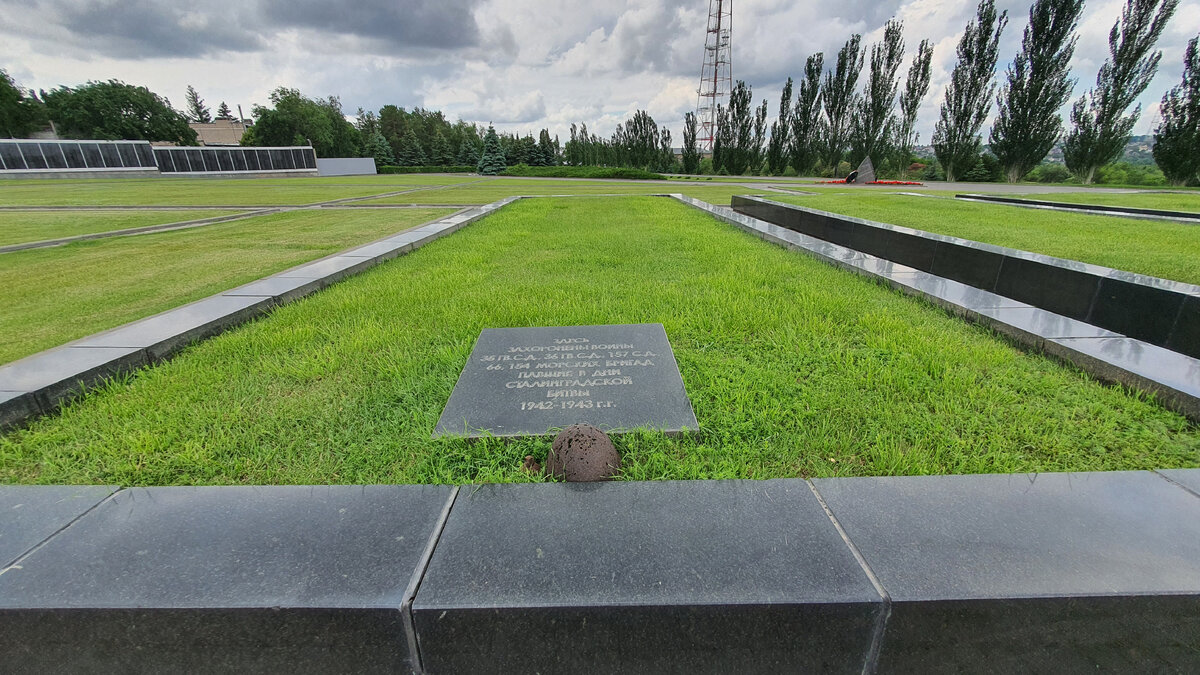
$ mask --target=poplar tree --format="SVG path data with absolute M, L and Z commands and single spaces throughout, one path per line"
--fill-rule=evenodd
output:
M 997 96 L 998 114 L 990 134 L 991 151 L 996 155 L 1008 182 L 1017 182 L 1043 160 L 1061 136 L 1064 125 L 1059 111 L 1069 100 L 1076 81 L 1069 78 L 1071 61 L 1077 40 L 1076 31 L 1085 0 L 1036 0 L 1030 9 L 1029 23 L 1024 30 L 1021 49 L 1007 71 L 1007 79 Z
M 976 18 L 967 25 L 957 49 L 958 60 L 951 76 L 932 141 L 936 157 L 942 165 L 948 181 L 952 181 L 969 170 L 977 163 L 982 143 L 979 131 L 989 112 L 995 87 L 993 80 L 998 53 L 998 41 L 1007 22 L 1007 11 L 997 14 L 993 0 L 982 0 L 978 6 Z
M 196 90 L 189 84 L 186 91 L 186 114 L 192 122 L 201 123 L 211 123 L 212 119 L 210 111 L 206 106 Z
M 909 162 L 918 137 L 916 130 L 916 121 L 921 102 L 929 91 L 931 64 L 933 52 L 932 46 L 927 38 L 921 42 L 911 64 L 906 77 L 905 91 L 900 95 L 901 116 L 895 138 L 897 162 L 901 170 L 905 170 Z
M 753 137 L 750 155 L 750 170 L 756 174 L 761 171 L 764 161 L 764 145 L 766 138 L 766 123 L 768 108 L 767 100 L 765 98 L 755 111 L 753 129 Z
M 483 150 L 477 165 L 477 172 L 483 175 L 496 175 L 503 171 L 507 168 L 506 160 L 497 135 L 493 126 L 490 123 L 484 139 Z
M 902 20 L 891 20 L 886 23 L 882 42 L 874 44 L 871 50 L 870 69 L 863 95 L 858 104 L 858 109 L 851 125 L 851 163 L 856 166 L 865 157 L 874 155 L 877 161 L 888 155 L 887 147 L 896 128 L 895 102 L 898 85 L 897 73 L 903 57 L 904 48 Z
M 683 136 L 682 155 L 682 173 L 694 175 L 699 173 L 700 155 L 697 144 L 697 121 L 693 112 L 685 113 Z
M 724 167 L 730 175 L 743 175 L 749 167 L 753 159 L 754 121 L 751 109 L 752 90 L 744 81 L 738 80 L 731 91 L 727 112 L 729 131 L 723 146 L 720 165 L 714 156 L 714 168 Z
M 1155 160 L 1164 175 L 1173 185 L 1180 186 L 1200 180 L 1200 54 L 1200 37 L 1190 39 L 1185 54 L 1182 82 L 1164 95 L 1160 106 L 1161 122 L 1155 130 L 1153 152 Z
M 791 119 L 791 100 L 793 89 L 793 81 L 790 76 L 785 83 L 780 100 L 779 115 L 776 121 L 770 126 L 770 138 L 767 149 L 766 158 L 767 172 L 775 176 L 784 173 L 787 165 Z
M 1095 88 L 1076 101 L 1071 112 L 1072 129 L 1064 143 L 1063 152 L 1066 165 L 1084 184 L 1091 184 L 1098 168 L 1118 159 L 1122 154 L 1140 114 L 1140 106 L 1136 106 L 1129 116 L 1124 113 L 1145 89 L 1157 71 L 1162 51 L 1151 52 L 1178 4 L 1178 0 L 1127 0 L 1121 15 L 1109 33 L 1110 57 L 1098 71 Z
M 792 114 L 788 153 L 790 164 L 800 175 L 804 175 L 812 170 L 820 153 L 820 140 L 822 135 L 820 78 L 823 70 L 823 52 L 808 56 L 805 67 L 805 78 L 800 84 L 800 89 Z
M 856 86 L 863 64 L 865 50 L 860 47 L 862 35 L 854 34 L 839 51 L 835 69 L 826 74 L 821 89 L 822 102 L 826 117 L 824 125 L 824 140 L 826 165 L 835 174 L 845 152 L 850 130 L 851 116 L 856 107 Z

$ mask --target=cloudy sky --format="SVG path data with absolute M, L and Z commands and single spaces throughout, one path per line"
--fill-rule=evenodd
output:
M 457 117 L 524 133 L 545 127 L 565 138 L 571 122 L 586 122 L 591 130 L 606 134 L 636 109 L 645 109 L 679 138 L 684 113 L 695 108 L 709 0 L 350 0 L 341 3 L 319 0 L 0 0 L 0 65 L 21 85 L 36 89 L 114 78 L 148 87 L 183 108 L 185 87 L 191 83 L 214 110 L 221 100 L 248 110 L 281 84 L 313 96 L 339 95 L 347 114 L 388 104 L 442 109 L 451 120 Z M 850 33 L 862 33 L 867 44 L 878 39 L 888 18 L 902 18 L 909 54 L 924 37 L 935 43 L 931 89 L 920 118 L 921 143 L 928 142 L 954 58 L 957 39 L 976 8 L 970 0 L 737 0 L 733 20 L 733 74 L 754 87 L 756 101 L 767 97 L 773 112 L 785 77 L 800 75 L 807 55 L 823 50 L 827 65 Z M 1147 133 L 1156 122 L 1157 100 L 1179 80 L 1183 50 L 1200 29 L 1200 0 L 1183 0 L 1161 43 L 1163 66 L 1142 99 L 1144 115 L 1135 132 Z M 1074 65 L 1078 96 L 1089 87 L 1107 54 L 1107 33 L 1119 14 L 1124 0 L 1087 0 Z M 1001 45 L 1001 72 L 1017 51 L 1031 0 L 997 0 L 1011 17 Z

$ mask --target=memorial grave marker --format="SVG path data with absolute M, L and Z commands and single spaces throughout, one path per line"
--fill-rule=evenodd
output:
M 589 423 L 611 433 L 644 427 L 672 433 L 697 429 L 697 422 L 685 389 L 669 342 L 662 324 L 483 329 L 435 428 L 434 437 L 453 435 L 467 437 L 544 435 L 552 430 L 578 423 Z

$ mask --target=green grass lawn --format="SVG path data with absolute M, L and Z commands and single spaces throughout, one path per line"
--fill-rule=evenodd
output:
M 1016 206 L 942 198 L 909 196 L 860 190 L 807 196 L 767 195 L 773 200 L 1029 251 L 1200 285 L 1200 228 L 1194 225 L 1034 209 Z
M 682 193 L 709 202 L 728 206 L 733 195 L 755 193 L 752 189 L 737 185 L 705 184 L 690 185 L 684 182 L 650 181 L 641 182 L 607 181 L 586 181 L 555 179 L 529 180 L 497 179 L 475 184 L 432 190 L 427 190 L 366 201 L 361 203 L 368 204 L 485 204 L 514 195 L 639 195 Z
M 239 212 L 224 210 L 170 211 L 127 211 L 123 212 L 101 211 L 74 211 L 70 212 L 20 211 L 0 210 L 0 246 L 118 230 L 201 219 L 234 214 Z
M 427 187 L 430 183 L 407 181 L 390 184 L 384 181 L 350 181 L 340 177 L 333 179 L 267 179 L 262 181 L 247 179 L 179 179 L 167 178 L 79 181 L 6 181 L 0 192 L 0 205 L 11 206 L 179 205 L 218 206 L 300 205 L 350 197 L 366 196 L 419 187 Z
M 628 479 L 685 479 L 1139 469 L 1200 466 L 1200 434 L 1182 418 L 1137 393 L 1098 384 L 1080 372 L 1017 348 L 930 305 L 751 236 L 666 198 L 520 201 L 453 235 L 276 311 L 272 315 L 190 348 L 174 360 L 108 385 L 52 416 L 0 438 L 0 483 L 199 484 L 317 484 L 502 482 L 532 480 L 517 469 L 526 453 L 544 460 L 548 440 L 490 441 L 430 440 L 432 430 L 481 329 L 490 327 L 662 322 L 669 337 L 702 429 L 681 439 L 649 431 L 617 438 Z
M 1200 192 L 1182 193 L 1154 192 L 1119 193 L 1089 192 L 1037 194 L 1027 195 L 1008 195 L 1032 200 L 1113 206 L 1121 206 L 1191 212 L 1200 214 Z
M 178 231 L 77 242 L 63 246 L 0 254 L 0 357 L 3 363 L 210 295 L 308 261 L 391 234 L 451 212 L 443 208 L 361 212 L 296 211 Z

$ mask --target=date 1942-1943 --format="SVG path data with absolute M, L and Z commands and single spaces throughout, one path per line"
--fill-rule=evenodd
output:
M 521 403 L 521 410 L 536 410 L 577 409 L 584 410 L 596 408 L 615 408 L 614 401 L 594 401 L 590 399 L 584 399 L 582 400 L 561 400 L 527 401 Z

